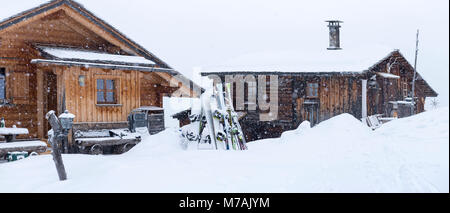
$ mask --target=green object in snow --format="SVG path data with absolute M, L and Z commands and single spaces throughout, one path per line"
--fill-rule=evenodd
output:
M 7 157 L 7 161 L 10 162 L 16 161 L 27 158 L 28 156 L 29 158 L 28 152 L 11 152 L 9 153 L 8 153 L 6 157 Z

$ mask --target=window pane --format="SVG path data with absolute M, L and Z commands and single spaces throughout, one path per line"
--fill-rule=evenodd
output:
M 97 79 L 97 89 L 104 89 L 104 80 L 102 79 Z
M 307 96 L 310 97 L 317 97 L 318 95 L 318 87 L 319 87 L 318 83 L 308 83 L 307 86 Z
M 115 102 L 114 97 L 114 92 L 107 92 L 106 95 L 106 101 L 109 103 L 114 103 Z
M 114 88 L 114 80 L 106 80 L 106 89 L 109 90 L 113 90 Z
M 97 92 L 97 102 L 100 103 L 101 103 L 105 102 L 104 95 L 104 93 L 102 92 Z
M 6 83 L 5 70 L 4 68 L 0 68 L 0 99 L 5 99 Z
M 5 99 L 5 82 L 4 77 L 3 79 L 1 75 L 0 78 L 0 99 Z

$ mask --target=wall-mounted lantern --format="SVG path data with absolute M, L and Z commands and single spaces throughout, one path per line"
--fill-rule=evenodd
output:
M 86 86 L 85 85 L 85 80 L 86 76 L 84 75 L 80 75 L 78 81 L 79 81 L 79 85 L 82 87 Z

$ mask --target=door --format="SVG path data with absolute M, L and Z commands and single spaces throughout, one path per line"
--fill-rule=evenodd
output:
M 57 111 L 57 75 L 56 75 L 52 72 L 47 72 L 46 79 L 45 91 L 46 103 L 46 110 L 44 113 L 44 115 L 48 112 L 52 110 L 58 115 L 60 112 Z M 48 137 L 47 133 L 49 129 L 51 129 L 50 123 L 46 122 L 47 123 L 45 131 L 45 136 Z M 44 121 L 46 121 L 45 118 Z
M 313 126 L 319 123 L 319 105 L 317 104 L 304 104 L 304 109 L 305 113 L 304 120 L 308 120 L 311 124 L 311 126 Z

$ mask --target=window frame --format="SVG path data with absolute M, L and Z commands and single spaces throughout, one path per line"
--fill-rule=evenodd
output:
M 94 80 L 95 82 L 95 102 L 97 106 L 120 106 L 120 100 L 121 102 L 120 95 L 120 77 L 112 76 L 96 76 Z M 106 98 L 108 92 L 113 92 L 114 100 L 113 102 L 108 102 Z M 114 82 L 113 89 L 107 89 L 107 81 L 110 80 Z M 99 92 L 103 92 L 103 97 L 104 102 L 99 102 L 98 96 Z M 103 89 L 98 89 L 98 84 L 99 80 L 103 80 Z
M 306 89 L 306 97 L 309 98 L 318 98 L 319 96 L 319 83 L 317 82 L 307 82 Z

